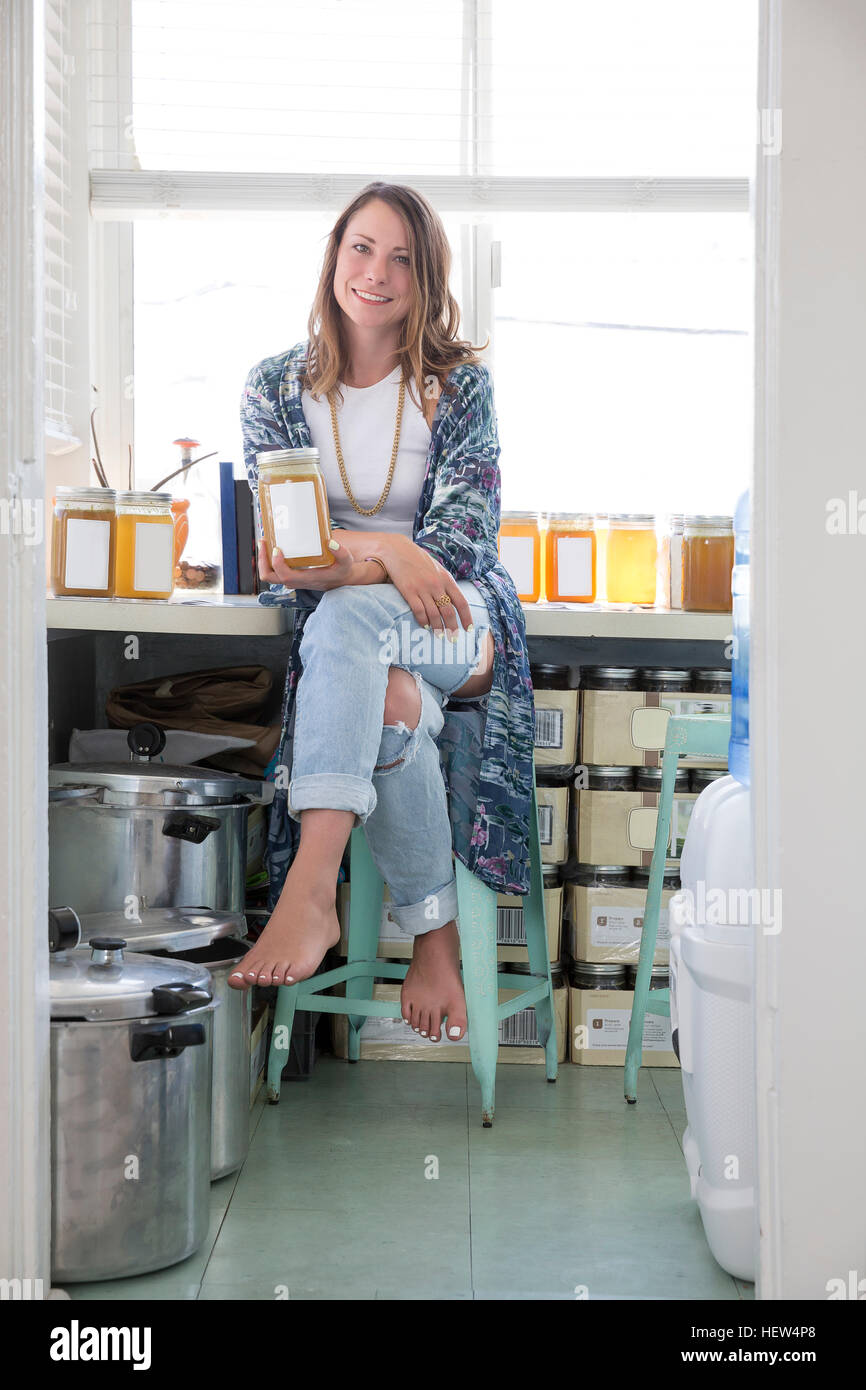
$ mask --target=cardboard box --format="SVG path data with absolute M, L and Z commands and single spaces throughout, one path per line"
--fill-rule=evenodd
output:
M 250 1052 L 250 1106 L 253 1106 L 264 1083 L 268 1057 L 270 1006 L 261 1003 L 253 1013 L 251 1021 Z
M 572 824 L 576 826 L 576 840 L 572 852 L 578 861 L 587 864 L 604 864 L 648 867 L 651 863 L 656 830 L 659 793 L 648 791 L 621 791 L 575 790 Z M 674 793 L 667 864 L 676 869 L 680 858 L 690 815 L 698 793 Z
M 536 797 L 542 863 L 556 865 L 565 863 L 568 857 L 568 831 L 569 783 L 557 786 L 536 786 Z
M 528 957 L 523 922 L 523 896 L 498 894 L 497 899 L 497 919 L 498 959 L 504 962 L 526 961 Z M 388 918 L 388 889 L 386 884 L 380 927 L 378 957 L 386 959 L 411 960 L 414 939 Z M 544 901 L 550 961 L 559 961 L 561 950 L 561 929 L 563 890 L 561 886 L 544 891 Z M 338 886 L 338 910 L 341 927 L 341 936 L 337 951 L 343 956 L 347 956 L 351 884 L 343 883 Z
M 571 883 L 566 886 L 566 912 L 571 957 L 579 961 L 617 964 L 638 963 L 646 900 L 646 889 L 608 885 L 590 886 Z M 662 894 L 654 964 L 668 964 L 670 939 L 668 906 L 674 891 L 663 889 Z
M 630 1018 L 634 995 L 631 990 L 581 990 L 570 987 L 570 1061 L 575 1064 L 602 1066 L 624 1066 Z M 651 1014 L 647 1011 L 644 1022 L 643 1065 L 653 1067 L 680 1067 L 672 1048 L 670 1018 Z
M 669 715 L 717 714 L 730 717 L 731 697 L 695 694 L 672 695 L 638 691 L 603 691 L 587 690 L 582 693 L 580 760 L 585 765 L 660 766 Z M 725 767 L 727 762 L 694 755 L 679 758 L 679 766 Z
M 397 1060 L 471 1063 L 469 1044 L 464 1040 L 452 1043 L 445 1035 L 435 1044 L 421 1038 L 400 1019 L 369 1018 L 362 1029 L 360 1055 L 362 1060 Z M 568 1042 L 568 988 L 564 985 L 554 991 L 555 1018 L 559 1061 L 566 1061 Z M 544 1050 L 538 1045 L 517 1045 L 501 1042 L 498 1051 L 498 1063 L 544 1064 Z M 532 1036 L 532 1027 L 525 1015 L 534 1013 L 534 1007 L 503 1021 L 500 1027 L 500 1038 L 511 1036 L 523 1037 Z M 342 1015 L 332 1015 L 332 1036 L 335 1055 L 347 1057 L 348 1020 Z M 373 998 L 399 1001 L 401 987 L 397 984 L 375 984 Z M 499 1001 L 504 1002 L 514 997 L 516 990 L 499 989 Z
M 555 767 L 572 767 L 577 759 L 579 695 L 579 690 L 542 690 L 533 691 L 535 715 L 534 756 L 535 766 L 539 771 Z

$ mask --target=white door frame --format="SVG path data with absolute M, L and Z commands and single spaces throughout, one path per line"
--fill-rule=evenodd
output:
M 862 866 L 866 756 L 861 707 L 866 679 L 866 534 L 832 534 L 826 523 L 832 500 L 866 495 L 863 449 L 863 382 L 866 376 L 866 265 L 861 234 L 866 215 L 866 7 L 856 0 L 762 0 L 759 107 L 781 118 L 781 152 L 759 152 L 756 186 L 756 448 L 752 502 L 751 717 L 752 788 L 757 884 L 781 891 L 782 930 L 756 935 L 756 1043 L 759 1198 L 759 1297 L 770 1299 L 849 1297 L 860 1279 L 866 1292 L 866 1199 L 866 1108 L 861 1101 L 866 1029 L 862 982 L 866 976 L 866 910 L 859 875 Z
M 46 1296 L 50 1285 L 50 1139 L 49 1088 L 47 748 L 47 669 L 44 536 L 43 302 L 43 212 L 44 6 L 31 0 L 0 0 L 0 168 L 4 184 L 0 204 L 0 341 L 9 345 L 0 362 L 0 434 L 3 456 L 0 496 L 4 501 L 0 531 L 0 625 L 4 630 L 0 655 L 0 975 L 0 1279 L 42 1280 Z

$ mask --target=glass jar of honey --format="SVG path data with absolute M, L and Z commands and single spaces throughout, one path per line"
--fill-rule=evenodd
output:
M 116 490 L 99 487 L 57 487 L 54 502 L 52 536 L 51 591 L 57 597 L 83 597 L 110 598 L 114 592 L 115 566 Z
M 295 568 L 321 568 L 334 564 L 334 556 L 329 547 L 331 536 L 327 493 L 316 447 L 265 451 L 257 454 L 258 472 L 257 493 L 263 533 L 269 558 L 276 547 L 280 549 L 288 566 Z
M 654 605 L 656 595 L 658 546 L 655 528 L 655 517 L 651 514 L 611 514 L 609 520 L 609 535 L 607 553 L 606 598 L 612 604 Z
M 682 606 L 684 610 L 706 612 L 732 612 L 732 593 L 731 586 L 734 557 L 733 519 L 729 516 L 686 515 L 683 537 L 683 561 Z
M 174 561 L 175 527 L 171 507 L 171 493 L 143 491 L 124 491 L 117 494 L 117 518 L 115 548 L 115 598 L 137 600 L 170 598 L 174 587 Z
M 535 512 L 502 512 L 498 541 L 500 561 L 513 579 L 518 598 L 523 602 L 536 603 L 541 596 L 541 558 L 542 548 L 538 517 Z
M 544 572 L 545 598 L 550 602 L 593 603 L 596 598 L 596 539 L 593 515 L 584 513 L 554 512 L 548 514 L 544 548 Z

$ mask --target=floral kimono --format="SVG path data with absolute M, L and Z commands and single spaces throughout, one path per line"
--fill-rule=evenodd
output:
M 534 711 L 523 612 L 511 578 L 499 560 L 497 545 L 500 511 L 499 447 L 491 376 L 487 365 L 457 364 L 446 380 L 456 394 L 440 393 L 433 423 L 424 481 L 413 526 L 413 541 L 431 553 L 455 579 L 474 581 L 486 601 L 496 648 L 491 691 L 477 700 L 445 705 L 443 728 L 436 741 L 448 797 L 454 852 L 465 866 L 497 893 L 526 894 L 529 890 L 529 826 L 533 771 Z M 240 403 L 245 466 L 255 499 L 258 473 L 256 454 L 269 449 L 311 447 L 312 442 L 301 401 L 308 343 L 304 341 L 288 351 L 263 360 L 250 370 Z M 258 596 L 262 605 L 290 605 L 297 610 L 286 681 L 280 743 L 268 775 L 279 765 L 291 771 L 295 692 L 303 669 L 297 652 L 306 617 L 319 601 L 321 592 L 274 586 Z M 275 905 L 299 843 L 300 826 L 287 815 L 288 791 L 280 778 L 272 805 L 265 854 L 271 909 Z

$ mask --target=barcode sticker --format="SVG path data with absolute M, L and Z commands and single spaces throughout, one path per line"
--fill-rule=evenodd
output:
M 497 911 L 497 944 L 506 945 L 526 945 L 526 938 L 523 906 L 511 907 L 498 906 Z
M 535 732 L 534 743 L 536 748 L 553 748 L 558 749 L 563 747 L 563 727 L 564 713 L 562 709 L 553 709 L 535 708 Z
M 553 806 L 540 804 L 537 807 L 539 834 L 540 843 L 547 846 L 552 845 L 553 839 Z
M 499 1044 L 505 1046 L 539 1046 L 536 1015 L 534 1007 L 529 1007 L 501 1021 L 499 1025 Z

